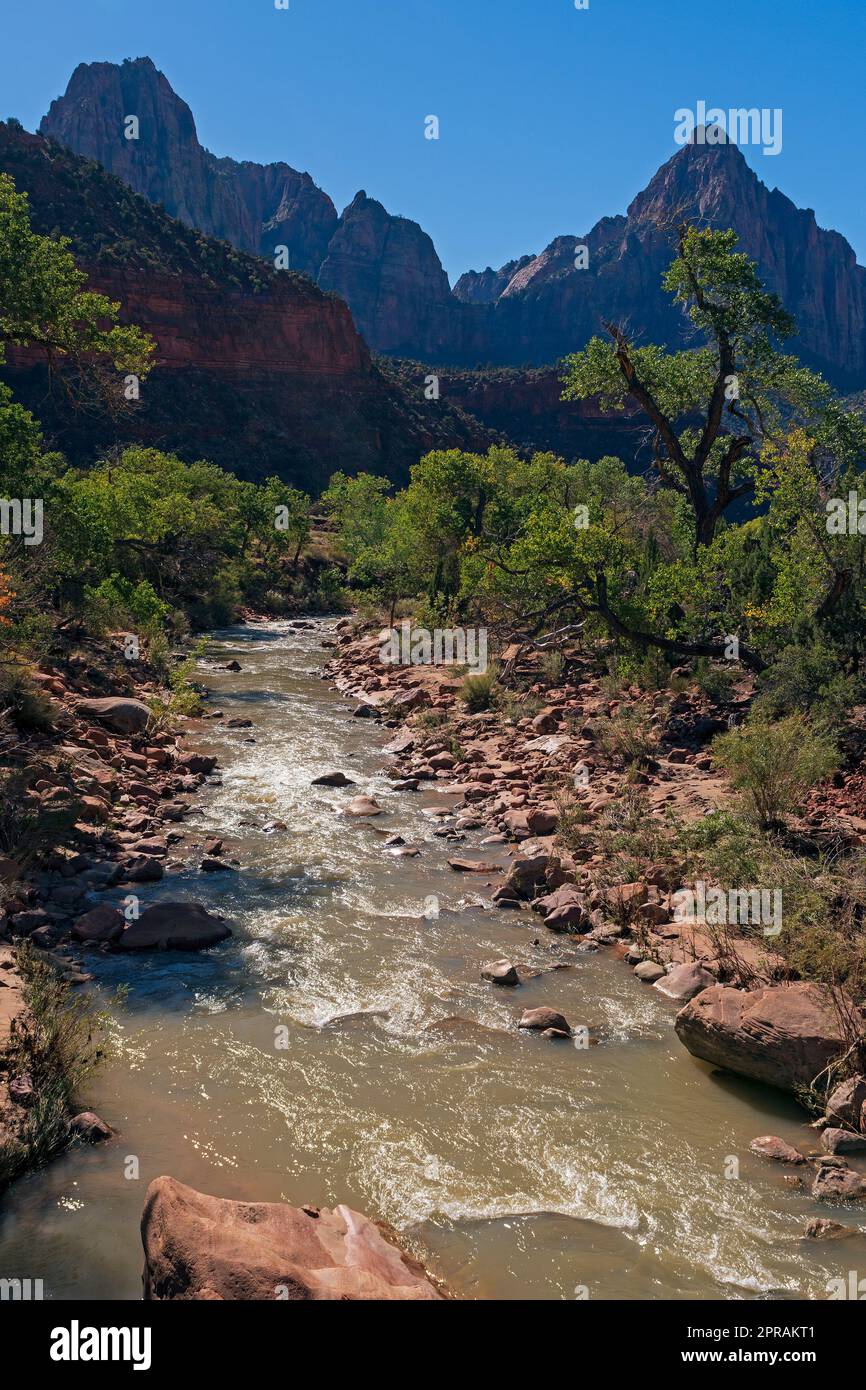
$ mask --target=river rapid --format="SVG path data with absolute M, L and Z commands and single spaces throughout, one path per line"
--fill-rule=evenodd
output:
M 845 1275 L 851 1252 L 802 1240 L 805 1220 L 815 1214 L 855 1224 L 851 1211 L 818 1204 L 784 1179 L 787 1170 L 748 1153 L 751 1138 L 772 1132 L 800 1145 L 811 1140 L 803 1112 L 782 1094 L 713 1072 L 687 1055 L 672 1030 L 676 1005 L 637 981 L 622 961 L 543 931 L 537 918 L 475 905 L 491 895 L 486 878 L 448 869 L 454 846 L 433 834 L 441 820 L 426 813 L 461 800 L 441 781 L 414 793 L 394 792 L 381 773 L 389 730 L 349 716 L 349 704 L 322 679 L 323 639 L 332 621 L 302 631 L 281 622 L 215 633 L 211 659 L 241 662 L 240 674 L 206 668 L 213 707 L 254 722 L 243 731 L 203 720 L 190 741 L 220 757 L 220 771 L 184 824 L 189 842 L 223 834 L 242 872 L 203 875 L 195 866 L 171 873 L 142 898 L 196 898 L 231 919 L 233 938 L 208 953 L 85 957 L 110 1012 L 113 1055 L 84 1099 L 119 1131 L 119 1139 L 95 1149 L 78 1148 L 16 1184 L 0 1202 L 0 1275 L 43 1279 L 46 1298 L 140 1299 L 142 1257 L 138 1228 L 147 1183 L 165 1173 L 215 1196 L 349 1206 L 396 1226 L 406 1243 L 460 1298 L 653 1299 L 824 1298 L 829 1280 Z M 522 1008 L 548 1004 L 591 1031 L 588 1049 L 516 1031 Z M 513 991 L 480 981 L 481 964 L 504 956 L 537 975 Z M 387 813 L 368 823 L 352 822 L 339 809 L 360 791 L 374 794 Z M 344 790 L 310 786 L 313 777 L 342 768 L 358 785 Z M 397 832 L 422 851 L 417 858 L 397 857 L 384 841 Z M 476 849 L 484 832 L 470 832 L 460 851 Z M 480 853 L 506 863 L 499 845 Z

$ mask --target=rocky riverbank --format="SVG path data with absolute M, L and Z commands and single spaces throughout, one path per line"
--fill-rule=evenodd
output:
M 346 621 L 321 639 L 332 660 L 323 674 L 353 700 L 346 718 L 332 699 L 332 718 L 362 734 L 367 720 L 390 729 L 381 771 L 395 795 L 377 792 L 378 753 L 361 779 L 352 761 L 325 763 L 305 773 L 293 812 L 280 807 L 289 831 L 311 783 L 328 788 L 328 816 L 375 837 L 381 800 L 395 822 L 418 790 L 450 792 L 446 797 L 421 797 L 432 835 L 448 849 L 436 872 L 484 898 L 490 940 L 471 971 L 489 999 L 527 1000 L 506 1025 L 554 1066 L 572 1056 L 564 1039 L 580 1040 L 566 975 L 535 971 L 516 943 L 515 925 L 558 952 L 616 954 L 636 971 L 635 990 L 651 988 L 681 1005 L 676 1032 L 696 1057 L 796 1092 L 845 1046 L 837 1020 L 808 984 L 788 978 L 766 941 L 745 939 L 729 952 L 708 924 L 675 920 L 672 895 L 680 881 L 666 856 L 635 861 L 629 875 L 581 827 L 599 827 L 638 793 L 661 819 L 667 806 L 692 822 L 725 803 L 729 792 L 709 760 L 706 731 L 726 722 L 724 712 L 697 689 L 657 698 L 635 689 L 613 695 L 578 658 L 554 685 L 530 659 L 516 658 L 520 681 L 509 704 L 471 713 L 460 699 L 462 675 L 442 668 L 390 668 L 380 663 L 378 636 Z M 177 871 L 230 872 L 253 860 L 217 814 L 210 837 L 183 827 L 214 761 L 190 749 L 207 725 L 181 725 L 187 736 L 165 729 L 120 730 L 109 723 L 138 718 L 129 708 L 157 693 L 147 680 L 117 681 L 110 694 L 91 675 L 70 679 L 60 663 L 40 673 L 58 705 L 56 733 L 24 750 L 46 786 L 31 785 L 33 805 L 59 803 L 54 787 L 103 803 L 100 820 L 78 814 L 60 848 L 84 857 L 55 866 L 53 845 L 33 863 L 20 908 L 6 918 L 7 949 L 32 935 L 36 952 L 82 984 L 95 954 L 212 944 L 231 928 L 198 904 L 161 902 L 127 916 L 123 903 Z M 292 1263 L 294 1296 L 339 1297 L 423 1297 L 399 1269 L 394 1292 L 381 1292 L 356 1265 L 353 1231 L 367 1219 L 337 1206 L 347 1188 L 345 1173 L 334 1193 L 319 1193 L 333 1267 L 307 1241 L 317 1210 L 262 1203 L 262 1232 L 236 1260 L 229 1249 L 213 1268 L 200 1258 L 224 1219 L 223 1207 L 250 1206 L 202 1196 L 212 1188 L 204 1175 L 174 1169 L 169 1160 L 150 1172 L 174 1172 L 192 1184 L 182 1202 L 161 1202 L 165 1241 L 186 1240 L 196 1276 L 181 1286 L 153 1240 L 145 1245 L 156 1297 L 258 1297 L 248 1271 Z M 866 1081 L 849 1075 L 831 1093 L 821 1130 L 755 1139 L 754 1153 L 784 1165 L 785 1179 L 836 1205 L 866 1197 L 859 1149 Z M 654 751 L 630 774 L 605 739 L 606 722 L 620 710 L 651 702 Z M 211 704 L 230 704 L 234 675 L 220 675 L 221 697 L 205 701 L 205 713 L 241 743 L 259 732 L 255 720 L 223 718 Z M 426 891 L 414 865 L 420 850 L 392 835 L 386 849 L 397 880 L 412 872 L 417 891 Z M 258 692 L 271 686 L 252 666 L 239 681 Z M 107 1137 L 80 1116 L 82 1138 Z M 750 691 L 734 691 L 733 708 L 746 709 Z M 12 922 L 26 912 L 44 912 L 51 920 Z M 815 1222 L 814 1239 L 829 1239 L 828 1222 Z M 247 666 L 242 647 L 224 673 Z M 321 640 L 304 620 L 305 643 Z M 382 1210 L 362 1195 L 352 1206 Z M 63 745 L 65 761 L 44 775 Z M 138 863 L 152 865 L 144 878 L 133 878 Z M 113 779 L 110 786 L 93 778 L 93 769 Z
M 10 852 L 0 859 L 0 879 L 3 889 L 0 928 L 0 1125 L 4 1142 L 15 1144 L 37 1099 L 31 1077 L 16 1072 L 14 1035 L 25 1023 L 26 996 L 16 954 L 24 942 L 55 969 L 61 981 L 73 988 L 89 983 L 88 958 L 95 952 L 171 947 L 196 950 L 224 938 L 231 931 L 222 920 L 190 901 L 146 907 L 139 901 L 140 888 L 160 882 L 200 848 L 181 826 L 206 778 L 215 770 L 216 759 L 188 749 L 183 717 L 155 718 L 150 704 L 167 707 L 171 694 L 145 667 L 124 660 L 122 640 L 90 641 L 60 628 L 55 643 L 56 657 L 31 674 L 41 727 L 25 736 L 4 729 L 2 755 L 6 776 L 5 839 Z M 100 1123 L 72 1124 L 70 1134 L 89 1140 L 104 1138 L 111 1131 Z
M 748 677 L 732 688 L 722 706 L 694 685 L 652 693 L 630 686 L 610 695 L 588 660 L 575 653 L 556 684 L 544 678 L 541 655 L 511 647 L 501 655 L 505 675 L 519 677 L 503 705 L 471 713 L 463 699 L 463 674 L 443 665 L 393 665 L 382 659 L 380 634 L 345 623 L 326 671 L 341 691 L 356 701 L 353 716 L 377 720 L 394 729 L 385 774 L 407 796 L 426 784 L 460 793 L 452 813 L 444 812 L 435 833 L 456 844 L 450 867 L 458 874 L 486 876 L 496 910 L 525 915 L 529 929 L 571 933 L 582 951 L 610 948 L 631 967 L 638 981 L 681 1003 L 676 1033 L 696 1058 L 811 1099 L 831 1097 L 823 1125 L 832 1130 L 838 1083 L 852 1067 L 850 1026 L 863 1016 L 853 1003 L 798 979 L 773 947 L 774 931 L 722 929 L 697 912 L 683 919 L 675 897 L 686 882 L 686 865 L 668 852 L 653 858 L 653 830 L 675 823 L 687 826 L 732 805 L 729 784 L 715 769 L 708 742 L 747 713 L 754 690 Z M 814 797 L 801 824 L 820 824 L 850 846 L 865 843 L 866 828 L 852 797 L 857 777 L 840 777 Z M 645 833 L 646 854 L 612 861 L 587 830 L 604 826 L 602 840 L 615 845 L 629 805 Z M 469 834 L 481 844 L 503 846 L 511 856 L 510 868 L 496 884 L 497 866 L 456 848 Z M 647 742 L 637 758 L 623 757 L 611 732 L 619 725 L 627 731 L 639 711 Z M 866 1146 L 866 1107 L 847 1108 L 852 1151 Z M 520 975 L 505 958 L 483 972 L 493 985 L 516 985 Z M 568 1021 L 560 1016 L 523 1022 L 556 1037 L 570 1032 Z M 378 807 L 369 799 L 347 811 L 375 816 Z

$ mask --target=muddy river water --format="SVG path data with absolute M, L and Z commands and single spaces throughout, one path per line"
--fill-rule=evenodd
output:
M 168 876 L 143 897 L 195 897 L 232 919 L 234 937 L 209 953 L 87 958 L 107 1001 L 118 984 L 129 987 L 125 1002 L 110 1002 L 113 1058 L 92 1085 L 86 1102 L 120 1131 L 120 1139 L 96 1149 L 78 1149 L 16 1184 L 0 1203 L 0 1275 L 43 1279 L 46 1297 L 140 1298 L 140 1217 L 147 1182 L 166 1173 L 209 1193 L 246 1199 L 348 1205 L 394 1224 L 411 1248 L 463 1298 L 600 1299 L 821 1298 L 851 1260 L 842 1249 L 803 1241 L 805 1219 L 816 1214 L 852 1222 L 852 1211 L 822 1206 L 785 1182 L 783 1170 L 748 1153 L 751 1138 L 770 1132 L 800 1144 L 812 1138 L 796 1105 L 781 1094 L 717 1073 L 688 1057 L 672 1030 L 676 1006 L 636 980 L 622 962 L 543 932 L 536 917 L 471 906 L 492 890 L 447 868 L 449 847 L 426 810 L 456 804 L 445 783 L 416 794 L 393 792 L 381 774 L 388 731 L 349 716 L 349 706 L 322 678 L 324 623 L 304 632 L 278 624 L 218 632 L 213 655 L 241 662 L 241 673 L 207 670 L 215 707 L 254 722 L 248 731 L 204 721 L 195 743 L 220 755 L 221 779 L 208 785 L 186 828 L 191 839 L 222 833 L 243 867 L 239 874 L 200 874 L 196 866 Z M 549 1004 L 591 1031 L 589 1049 L 516 1032 L 519 1011 Z M 515 992 L 479 979 L 481 963 L 504 956 L 540 973 Z M 363 825 L 338 814 L 349 795 L 372 791 L 388 813 Z M 339 767 L 356 781 L 352 790 L 311 787 L 313 777 Z M 394 832 L 422 849 L 418 858 L 397 858 L 383 843 Z M 463 849 L 475 850 L 482 832 L 471 832 Z

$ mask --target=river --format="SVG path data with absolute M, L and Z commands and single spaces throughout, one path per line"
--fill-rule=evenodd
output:
M 783 1094 L 715 1073 L 686 1054 L 673 1033 L 674 1004 L 637 982 L 622 961 L 545 932 L 535 917 L 472 906 L 491 889 L 446 866 L 454 847 L 432 833 L 440 821 L 424 813 L 459 800 L 440 782 L 416 794 L 392 791 L 381 773 L 389 730 L 349 716 L 349 704 L 322 680 L 324 622 L 302 632 L 280 623 L 217 632 L 212 652 L 221 663 L 237 657 L 241 673 L 206 670 L 214 707 L 254 722 L 246 731 L 202 720 L 195 746 L 219 754 L 221 771 L 184 825 L 191 840 L 222 833 L 243 867 L 239 874 L 201 874 L 195 866 L 169 875 L 143 898 L 196 897 L 232 920 L 234 937 L 208 954 L 86 957 L 110 1009 L 113 1057 L 92 1085 L 86 1102 L 121 1132 L 110 1145 L 77 1149 L 19 1182 L 0 1200 L 0 1275 L 43 1279 L 46 1298 L 140 1298 L 140 1216 L 148 1181 L 166 1173 L 211 1194 L 255 1200 L 348 1204 L 396 1226 L 409 1246 L 462 1298 L 708 1299 L 821 1297 L 847 1257 L 801 1238 L 806 1218 L 816 1214 L 851 1222 L 851 1212 L 818 1205 L 784 1180 L 787 1170 L 748 1154 L 749 1140 L 767 1132 L 804 1144 L 803 1112 Z M 522 1008 L 549 1004 L 591 1031 L 588 1049 L 516 1032 Z M 481 963 L 504 956 L 537 975 L 515 990 L 499 989 L 479 979 Z M 388 813 L 362 825 L 338 813 L 349 796 L 372 791 Z M 311 786 L 312 778 L 339 767 L 358 783 L 348 791 Z M 422 849 L 418 858 L 397 857 L 383 842 L 395 832 Z M 461 849 L 476 849 L 484 832 L 471 832 Z M 481 853 L 506 861 L 500 846 Z

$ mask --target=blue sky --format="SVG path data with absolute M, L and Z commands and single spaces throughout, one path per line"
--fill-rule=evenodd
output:
M 287 12 L 268 0 L 3 0 L 0 36 L 0 115 L 15 115 L 33 129 L 78 62 L 150 55 L 194 112 L 201 141 L 217 154 L 264 161 L 281 159 L 310 172 L 341 209 L 360 187 L 428 230 L 453 281 L 459 273 L 541 249 L 557 234 L 584 234 L 601 215 L 619 213 L 673 151 L 674 111 L 704 100 L 711 106 L 782 108 L 783 148 L 775 157 L 750 148 L 743 152 L 764 181 L 815 212 L 821 225 L 842 231 L 866 264 L 866 209 L 860 92 L 866 47 L 866 0 L 589 0 L 589 9 L 577 11 L 574 0 L 290 0 Z M 439 116 L 440 140 L 424 140 L 424 117 Z

